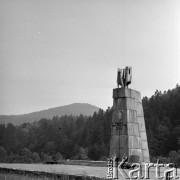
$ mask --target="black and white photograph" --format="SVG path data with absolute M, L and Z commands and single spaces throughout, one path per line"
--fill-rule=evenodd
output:
M 180 0 L 0 0 L 0 180 L 107 180 L 145 179 L 156 180 L 160 179 L 167 180 L 180 178 Z

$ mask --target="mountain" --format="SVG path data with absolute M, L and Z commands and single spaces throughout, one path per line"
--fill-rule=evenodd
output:
M 52 108 L 45 110 L 34 112 L 28 114 L 18 115 L 0 115 L 0 124 L 6 124 L 11 123 L 15 125 L 19 125 L 26 122 L 32 122 L 37 121 L 43 118 L 47 118 L 50 119 L 54 116 L 59 116 L 59 117 L 63 115 L 72 115 L 76 116 L 81 114 L 89 116 L 92 115 L 96 110 L 96 112 L 100 109 L 97 107 L 89 104 L 83 103 L 74 103 L 72 104 L 63 106 Z

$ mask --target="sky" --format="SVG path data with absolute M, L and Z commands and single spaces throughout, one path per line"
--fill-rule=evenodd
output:
M 180 0 L 175 0 L 171 1 L 167 0 L 27 0 L 0 0 L 0 110 L 0 114 L 23 114 L 69 104 L 74 103 L 88 103 L 99 107 L 105 110 L 113 105 L 112 92 L 113 88 L 117 88 L 116 81 L 117 68 L 124 68 L 127 66 L 132 66 L 132 82 L 128 87 L 137 90 L 141 92 L 141 96 L 151 97 L 156 90 L 166 91 L 175 87 L 180 81 Z

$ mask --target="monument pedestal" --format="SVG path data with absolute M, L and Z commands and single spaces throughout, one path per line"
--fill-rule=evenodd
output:
M 110 156 L 112 156 L 115 152 L 117 156 L 121 160 L 124 154 L 127 156 L 133 155 L 137 155 L 140 157 L 140 161 L 143 162 L 150 162 L 149 157 L 149 153 L 147 141 L 146 130 L 145 126 L 143 110 L 141 97 L 140 92 L 124 87 L 120 88 L 113 89 L 113 108 L 114 110 L 112 120 L 111 134 L 110 149 Z

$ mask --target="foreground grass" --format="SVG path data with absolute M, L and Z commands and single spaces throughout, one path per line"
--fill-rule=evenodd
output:
M 38 178 L 25 176 L 10 174 L 2 174 L 4 175 L 0 174 L 0 180 L 52 180 L 52 178 L 46 178 L 48 177 L 43 178 L 37 177 Z M 54 180 L 56 180 L 55 178 Z
M 92 176 L 102 178 L 106 178 L 107 171 L 107 167 L 98 167 L 90 166 L 72 165 L 68 165 L 60 164 L 56 165 L 38 164 L 22 164 L 18 163 L 14 164 L 0 163 L 0 167 L 4 168 L 13 169 L 17 169 L 31 171 L 47 172 L 48 173 L 70 175 L 76 175 L 74 176 L 80 175 L 84 176 L 85 173 L 88 176 Z

